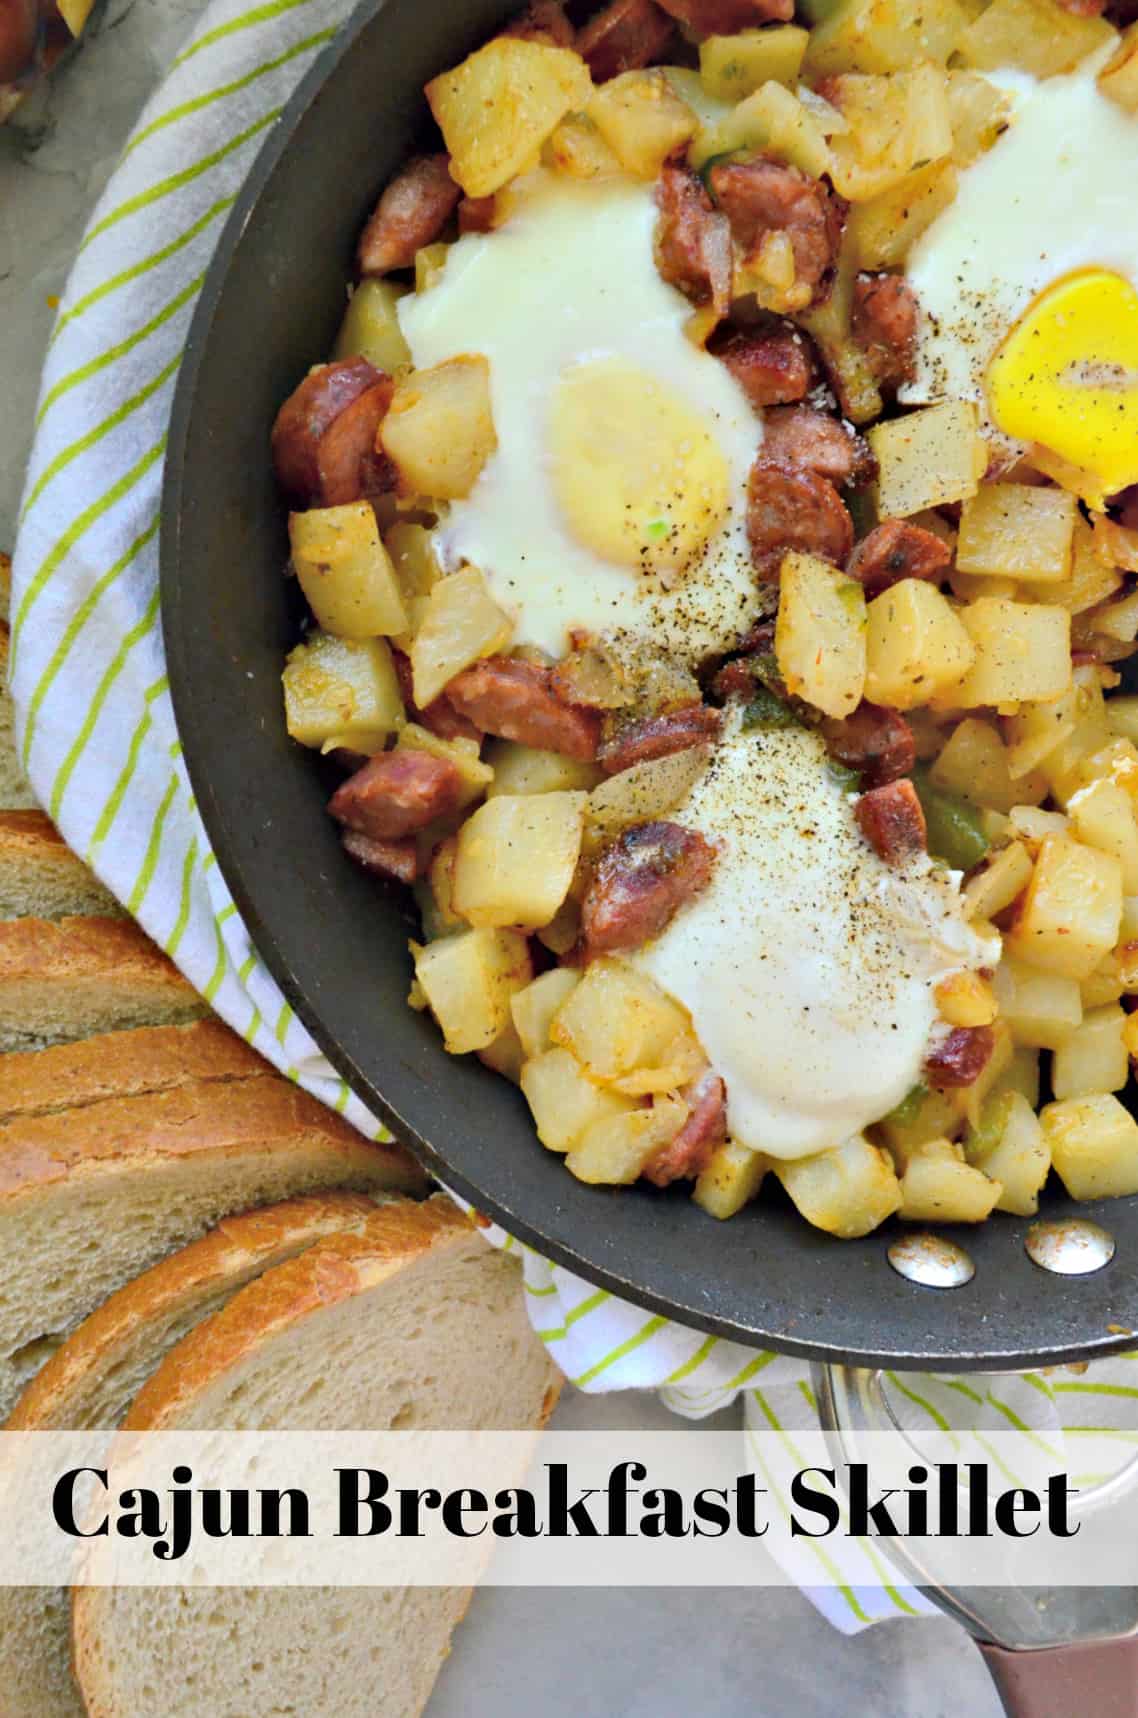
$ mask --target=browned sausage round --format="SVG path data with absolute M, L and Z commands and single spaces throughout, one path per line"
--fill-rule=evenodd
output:
M 760 455 L 749 477 L 747 524 L 753 562 L 763 579 L 776 580 L 783 555 L 792 550 L 813 554 L 838 566 L 842 566 L 853 543 L 853 522 L 833 483 L 809 470 L 794 470 L 766 463 Z
M 912 782 L 907 779 L 898 779 L 862 794 L 855 807 L 855 817 L 862 832 L 882 860 L 889 864 L 897 864 L 919 852 L 927 851 L 927 834 L 924 813 Z
M 462 793 L 462 777 L 453 762 L 410 747 L 376 755 L 334 793 L 327 807 L 331 816 L 348 828 L 380 842 L 396 840 L 420 830 L 433 821 L 456 810 Z
M 888 386 L 896 386 L 913 378 L 918 324 L 918 302 L 914 290 L 903 276 L 889 273 L 861 273 L 854 281 L 851 331 L 854 339 L 865 351 L 879 381 Z
M 393 475 L 384 455 L 375 453 L 376 435 L 395 388 L 391 379 L 360 356 L 313 368 L 280 409 L 272 429 L 271 452 L 278 481 L 293 500 L 312 506 L 333 506 L 376 495 L 393 487 Z
M 795 469 L 810 470 L 839 486 L 862 483 L 874 474 L 875 463 L 868 445 L 852 426 L 840 418 L 804 405 L 771 408 L 765 415 L 761 456 L 764 461 Z
M 724 214 L 716 212 L 701 181 L 689 169 L 666 163 L 656 186 L 656 199 L 659 210 L 654 246 L 656 266 L 661 278 L 684 293 L 693 303 L 710 305 L 721 316 L 727 313 L 731 294 L 733 259 L 730 227 Z
M 412 159 L 385 188 L 360 237 L 356 258 L 361 275 L 374 276 L 413 265 L 416 250 L 435 241 L 458 204 L 462 191 L 449 173 L 449 156 L 442 153 Z
M 693 703 L 662 714 L 632 721 L 604 739 L 598 751 L 597 759 L 607 774 L 613 775 L 642 762 L 659 759 L 710 741 L 718 734 L 721 719 L 719 711 L 700 703 Z
M 36 0 L 0 0 L 0 84 L 13 83 L 32 68 L 32 63 L 36 56 L 39 25 Z
M 575 43 L 575 30 L 558 0 L 533 0 L 531 4 L 505 27 L 500 34 L 562 48 L 573 48 Z
M 951 553 L 947 545 L 933 533 L 903 520 L 891 519 L 877 526 L 855 547 L 847 563 L 846 572 L 864 586 L 867 597 L 873 597 L 904 578 L 939 580 L 949 566 Z
M 445 688 L 445 696 L 455 710 L 482 731 L 537 748 L 554 751 L 586 762 L 596 757 L 601 732 L 601 718 L 598 711 L 566 701 L 558 692 L 550 668 L 504 657 L 492 657 L 475 664 L 452 679 Z
M 603 852 L 582 904 L 582 933 L 586 957 L 640 947 L 663 930 L 683 905 L 703 891 L 709 885 L 716 856 L 714 849 L 701 833 L 667 821 L 653 821 L 626 830 Z
M 577 37 L 576 50 L 586 60 L 595 83 L 603 82 L 628 71 L 646 67 L 662 58 L 675 36 L 675 22 L 652 0 L 613 0 L 583 27 Z
M 972 1085 L 983 1071 L 994 1050 L 995 1036 L 991 1026 L 954 1028 L 928 1052 L 925 1063 L 925 1074 L 931 1088 L 941 1090 Z
M 709 1070 L 681 1093 L 691 1106 L 688 1117 L 673 1140 L 657 1152 L 643 1171 L 644 1176 L 656 1185 L 663 1187 L 678 1179 L 697 1177 L 707 1165 L 713 1152 L 726 1138 L 726 1095 L 723 1079 Z
M 865 789 L 881 787 L 910 774 L 916 761 L 915 739 L 909 724 L 897 710 L 863 701 L 851 716 L 842 719 L 828 718 L 822 722 L 820 730 L 831 756 L 846 767 L 860 774 Z
M 416 880 L 421 870 L 421 858 L 414 838 L 395 840 L 380 840 L 351 829 L 345 829 L 342 836 L 343 849 L 361 868 L 370 873 L 410 884 Z
M 806 338 L 788 323 L 771 331 L 759 332 L 737 329 L 717 333 L 708 343 L 708 349 L 725 364 L 742 388 L 752 406 L 761 408 L 781 405 L 801 400 L 813 385 L 816 378 L 813 360 Z
M 697 36 L 736 34 L 745 29 L 773 21 L 789 21 L 793 15 L 793 0 L 659 0 L 664 10 Z
M 835 263 L 845 221 L 845 204 L 824 182 L 771 157 L 760 156 L 746 162 L 725 162 L 712 168 L 709 180 L 712 196 L 728 218 L 733 236 L 745 257 L 753 257 L 769 232 L 785 232 L 792 246 L 797 280 L 812 289 L 815 297 L 822 296 Z

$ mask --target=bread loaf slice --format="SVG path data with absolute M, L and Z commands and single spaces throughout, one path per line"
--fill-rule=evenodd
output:
M 129 919 L 71 916 L 55 921 L 29 917 L 0 922 L 0 1051 L 42 1047 L 140 1024 L 173 1024 L 206 1015 L 209 1007 L 161 950 Z
M 139 1388 L 175 1344 L 249 1282 L 331 1233 L 361 1227 L 377 1208 L 373 1198 L 348 1192 L 332 1192 L 294 1199 L 225 1220 L 204 1237 L 167 1258 L 109 1298 L 69 1337 L 23 1394 L 5 1429 L 11 1431 L 91 1430 L 117 1427 Z M 83 1718 L 83 1705 L 70 1671 L 69 1594 L 57 1588 L 0 1588 L 0 1718 Z
M 0 1423 L 9 1415 L 20 1391 L 67 1335 L 113 1291 L 230 1213 L 320 1188 L 425 1192 L 426 1176 L 401 1147 L 367 1140 L 346 1122 L 286 1080 L 270 1072 L 228 1082 L 194 1079 L 162 1091 L 102 1099 L 72 1111 L 21 1116 L 0 1125 Z
M 516 1261 L 489 1248 L 449 1200 L 437 1198 L 417 1207 L 399 1201 L 380 1210 L 358 1231 L 320 1242 L 298 1258 L 263 1275 L 174 1348 L 135 1401 L 125 1423 L 134 1429 L 334 1429 L 339 1427 L 530 1428 L 543 1423 L 557 1395 L 556 1373 L 527 1320 Z M 73 1593 L 74 1664 L 89 1718 L 266 1718 L 286 1711 L 315 1718 L 418 1718 L 470 1595 L 464 1589 L 199 1589 L 85 1588 Z
M 66 844 L 47 816 L 39 810 L 0 811 L 0 920 L 27 915 L 49 920 L 71 915 L 121 916 L 122 910 L 111 895 Z
M 9 809 L 36 808 L 37 803 L 20 767 L 15 744 L 14 723 L 14 710 L 8 688 L 8 667 L 10 644 L 10 633 L 7 621 L 0 621 L 0 808 Z

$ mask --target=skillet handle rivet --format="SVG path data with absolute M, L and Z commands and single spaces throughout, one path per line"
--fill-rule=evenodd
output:
M 891 1243 L 887 1251 L 888 1262 L 903 1278 L 922 1286 L 943 1289 L 961 1287 L 975 1276 L 975 1264 L 964 1248 L 945 1237 L 928 1232 L 918 1232 L 904 1235 Z
M 1091 1274 L 1105 1267 L 1113 1259 L 1116 1249 L 1113 1235 L 1096 1223 L 1084 1217 L 1034 1222 L 1029 1228 L 1025 1241 L 1025 1249 L 1032 1262 L 1042 1269 L 1056 1274 L 1067 1275 Z

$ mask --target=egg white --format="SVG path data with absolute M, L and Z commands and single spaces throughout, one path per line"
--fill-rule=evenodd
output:
M 494 233 L 464 236 L 451 249 L 439 283 L 400 304 L 400 322 L 417 368 L 464 353 L 481 353 L 489 360 L 492 405 L 498 445 L 468 498 L 451 503 L 436 533 L 441 560 L 448 569 L 466 561 L 482 569 L 499 603 L 516 619 L 515 642 L 563 655 L 574 627 L 606 635 L 646 634 L 691 662 L 734 641 L 761 609 L 745 528 L 746 481 L 762 438 L 761 423 L 727 368 L 684 336 L 692 306 L 657 271 L 652 250 L 656 213 L 652 186 L 623 178 L 584 182 L 538 169 L 511 189 L 508 218 Z M 676 582 L 610 563 L 586 546 L 559 505 L 551 478 L 551 402 L 559 382 L 573 367 L 618 357 L 670 389 L 698 413 L 727 464 L 730 496 L 727 518 Z

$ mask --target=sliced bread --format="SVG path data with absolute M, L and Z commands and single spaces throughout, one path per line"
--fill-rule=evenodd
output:
M 47 816 L 39 810 L 0 811 L 0 920 L 27 915 L 49 920 L 71 915 L 121 916 L 121 907 L 64 841 Z
M 331 1233 L 361 1226 L 377 1209 L 373 1198 L 347 1191 L 302 1197 L 224 1220 L 209 1234 L 167 1258 L 109 1298 L 71 1336 L 22 1395 L 6 1431 L 89 1430 L 117 1427 L 141 1385 L 175 1344 L 249 1282 Z M 57 1588 L 0 1588 L 0 1718 L 83 1718 L 84 1707 L 70 1672 L 69 1594 Z
M 24 1116 L 72 1110 L 113 1097 L 129 1097 L 158 1092 L 193 1082 L 226 1082 L 269 1073 L 269 1065 L 239 1037 L 214 1017 L 179 1026 L 141 1027 L 37 1051 L 15 1052 L 0 1056 L 0 1123 Z
M 10 641 L 9 627 L 6 621 L 0 621 L 0 808 L 9 809 L 36 808 L 37 803 L 20 767 L 15 744 L 14 721 L 14 710 L 8 688 L 8 665 Z
M 54 921 L 29 917 L 0 922 L 0 1051 L 36 1048 L 141 1024 L 170 1024 L 201 1017 L 209 1011 L 205 1002 L 171 962 L 130 919 L 73 916 Z
M 399 1146 L 369 1141 L 324 1106 L 276 1074 L 267 1073 L 227 1082 L 192 1080 L 163 1091 L 103 1099 L 72 1111 L 24 1116 L 0 1125 L 0 1423 L 6 1419 L 23 1387 L 70 1332 L 112 1292 L 228 1214 L 320 1188 L 425 1192 L 425 1174 Z
M 258 1279 L 173 1349 L 135 1401 L 125 1423 L 135 1429 L 502 1428 L 529 1428 L 543 1424 L 557 1395 L 556 1373 L 527 1321 L 516 1261 L 488 1248 L 448 1199 L 416 1206 L 398 1202 L 381 1209 L 359 1231 L 330 1238 Z M 266 1718 L 284 1712 L 324 1718 L 418 1718 L 470 1595 L 458 1588 L 176 1590 L 91 1587 L 73 1592 L 74 1668 L 90 1718 Z

